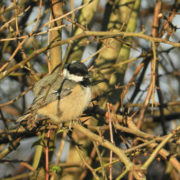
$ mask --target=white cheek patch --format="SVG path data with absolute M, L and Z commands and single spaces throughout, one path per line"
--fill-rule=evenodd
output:
M 63 72 L 63 74 L 65 78 L 76 82 L 80 82 L 83 81 L 83 77 L 81 76 L 79 76 L 72 74 L 71 75 L 67 69 L 64 69 Z

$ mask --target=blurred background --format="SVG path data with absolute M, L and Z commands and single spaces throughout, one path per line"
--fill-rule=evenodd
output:
M 87 130 L 92 132 L 110 142 L 115 146 L 123 150 L 129 161 L 142 167 L 148 158 L 166 137 L 173 132 L 174 134 L 164 145 L 165 155 L 160 151 L 145 168 L 147 171 L 145 175 L 147 179 L 179 179 L 180 171 L 179 160 L 179 142 L 180 93 L 180 0 L 83 0 L 69 1 L 57 0 L 34 0 L 30 1 L 24 0 L 1 0 L 0 5 L 0 178 L 11 179 L 45 179 L 45 169 L 44 152 L 42 142 L 43 137 L 39 136 L 39 132 L 11 131 L 17 125 L 16 120 L 30 107 L 34 97 L 32 89 L 37 81 L 60 66 L 59 71 L 66 63 L 76 60 L 84 62 L 90 69 L 92 73 L 91 77 L 93 97 L 92 101 L 84 116 L 80 118 Z M 115 154 L 111 154 L 113 148 L 105 148 L 84 134 L 74 127 L 71 133 L 68 137 L 68 129 L 58 133 L 53 143 L 53 151 L 50 147 L 49 167 L 51 179 L 101 179 L 130 178 L 130 170 L 123 174 L 127 168 Z M 36 158 L 40 160 L 35 164 Z M 37 158 L 38 151 L 41 155 Z M 174 159 L 170 162 L 171 155 Z

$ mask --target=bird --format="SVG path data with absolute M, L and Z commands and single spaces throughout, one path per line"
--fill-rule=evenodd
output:
M 69 121 L 76 120 L 83 112 L 88 106 L 91 100 L 91 84 L 89 79 L 90 77 L 87 66 L 79 61 L 72 61 L 71 63 L 67 64 L 63 70 L 62 74 L 60 74 L 56 71 L 52 72 L 51 74 L 47 75 L 37 82 L 35 84 L 33 89 L 35 97 L 30 108 L 26 111 L 24 115 L 18 118 L 17 122 L 28 121 L 33 123 L 37 123 L 37 116 L 43 116 L 47 117 L 51 119 L 52 123 L 57 124 Z

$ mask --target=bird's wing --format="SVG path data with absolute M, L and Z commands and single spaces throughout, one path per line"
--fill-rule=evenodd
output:
M 36 95 L 31 108 L 33 111 L 45 106 L 50 103 L 56 100 L 60 100 L 64 98 L 66 96 L 70 94 L 71 94 L 72 90 L 76 83 L 74 81 L 66 80 L 68 79 L 63 79 L 62 76 L 59 76 L 55 81 L 45 87 L 43 86 L 39 91 L 40 93 Z
M 51 74 L 49 74 L 43 77 L 43 78 L 36 82 L 33 88 L 33 91 L 35 95 L 35 97 L 40 95 L 44 93 L 41 91 L 44 91 L 46 87 L 51 85 L 55 82 L 56 82 L 57 79 L 63 79 L 63 78 L 58 72 L 54 72 Z
M 76 83 L 73 81 L 68 80 L 63 78 L 62 76 L 57 73 L 53 73 L 46 76 L 36 83 L 33 89 L 35 96 L 35 97 L 31 106 L 25 113 L 25 114 L 18 119 L 17 122 L 20 122 L 27 119 L 30 117 L 35 115 L 39 108 L 43 107 L 52 102 L 56 100 L 60 100 L 71 93 L 73 88 L 74 87 Z

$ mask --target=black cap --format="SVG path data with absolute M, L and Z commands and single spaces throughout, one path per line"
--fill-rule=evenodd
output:
M 74 74 L 78 76 L 84 76 L 88 75 L 88 69 L 85 64 L 82 63 L 78 61 L 72 61 L 71 63 L 67 65 L 67 70 L 72 74 Z

